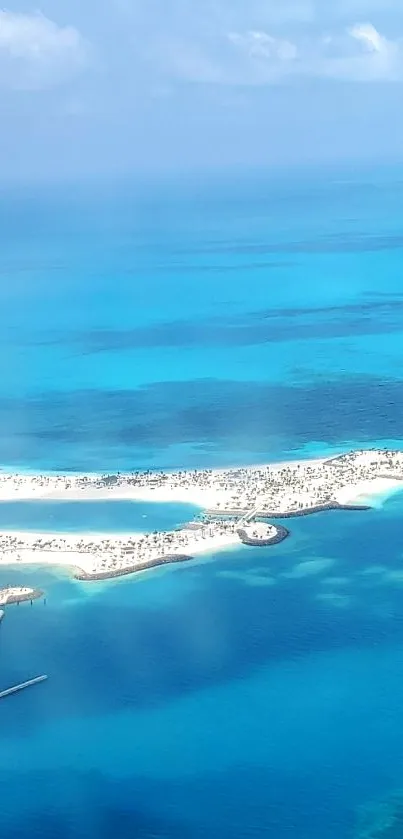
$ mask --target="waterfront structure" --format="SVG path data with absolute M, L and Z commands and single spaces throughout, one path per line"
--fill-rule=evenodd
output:
M 0 699 L 1 699 L 30 687 L 47 680 L 48 676 L 46 675 L 43 675 L 36 677 L 1 691 L 0 692 Z
M 96 536 L 86 533 L 74 534 L 58 534 L 22 532 L 0 534 L 1 563 L 45 562 L 73 566 L 79 579 L 101 579 L 130 573 L 170 562 L 184 561 L 202 552 L 213 552 L 239 544 L 240 539 L 245 545 L 274 545 L 289 535 L 283 525 L 259 523 L 259 519 L 289 518 L 334 509 L 367 509 L 375 496 L 403 487 L 403 451 L 361 450 L 331 458 L 219 470 L 200 470 L 171 472 L 141 472 L 107 475 L 32 475 L 0 474 L 0 500 L 32 499 L 70 501 L 103 500 L 176 501 L 196 504 L 205 511 L 201 521 L 192 522 L 176 530 L 132 535 L 109 533 Z
M 41 597 L 42 597 L 43 593 L 41 590 L 23 586 L 7 586 L 0 589 L 0 606 L 15 604 L 26 601 L 32 601 Z

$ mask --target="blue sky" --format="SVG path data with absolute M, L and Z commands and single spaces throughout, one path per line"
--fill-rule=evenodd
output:
M 403 148 L 403 3 L 398 0 L 101 0 L 43 0 L 39 7 L 19 0 L 11 0 L 0 13 L 0 176 L 48 177 L 146 170 L 197 170 L 227 166 L 269 166 L 351 159 L 400 159 Z

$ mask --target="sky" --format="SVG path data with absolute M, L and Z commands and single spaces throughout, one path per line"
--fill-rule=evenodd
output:
M 49 178 L 133 172 L 201 171 L 227 167 L 271 167 L 350 160 L 401 160 L 403 155 L 403 5 L 402 0 L 39 0 L 39 7 L 22 0 L 10 0 L 0 13 L 0 178 Z

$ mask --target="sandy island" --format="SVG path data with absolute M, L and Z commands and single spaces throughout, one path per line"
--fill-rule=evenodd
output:
M 332 458 L 220 470 L 200 470 L 172 472 L 142 472 L 106 475 L 28 475 L 0 473 L 0 501 L 44 500 L 56 501 L 124 500 L 166 502 L 184 502 L 199 506 L 204 512 L 201 518 L 173 531 L 127 535 L 119 533 L 92 534 L 86 533 L 67 534 L 20 532 L 12 531 L 0 534 L 1 563 L 36 563 L 61 564 L 75 568 L 75 575 L 82 579 L 101 579 L 126 574 L 172 561 L 183 561 L 203 552 L 213 552 L 239 544 L 260 545 L 274 544 L 287 537 L 288 532 L 282 525 L 263 523 L 259 519 L 288 518 L 331 509 L 367 507 L 380 496 L 385 496 L 403 487 L 403 451 L 369 450 L 352 452 Z

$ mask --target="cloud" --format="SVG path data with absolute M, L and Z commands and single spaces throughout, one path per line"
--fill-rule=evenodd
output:
M 298 52 L 295 44 L 290 41 L 276 38 L 265 32 L 252 30 L 244 34 L 234 33 L 229 33 L 228 40 L 236 46 L 247 52 L 252 59 L 271 59 L 283 61 L 290 61 L 296 58 Z
M 403 11 L 396 13 L 396 20 L 391 22 L 390 13 L 396 0 L 345 0 L 332 4 L 318 0 L 230 0 L 148 0 L 146 4 L 138 0 L 115 0 L 124 29 L 119 39 L 119 50 L 132 70 L 131 83 L 140 76 L 145 85 L 151 80 L 150 87 L 180 83 L 236 87 L 259 86 L 300 79 L 317 78 L 359 81 L 392 81 L 402 78 L 403 52 L 401 39 L 395 33 L 403 32 Z M 393 36 L 385 36 L 384 30 L 393 32 Z M 125 48 L 126 38 L 130 45 L 130 52 Z M 374 25 L 375 15 L 382 23 Z M 382 16 L 383 3 L 388 13 Z
M 163 45 L 159 42 L 157 50 L 159 65 L 167 75 L 174 74 L 177 81 L 240 86 L 258 86 L 299 78 L 319 78 L 359 82 L 382 81 L 403 81 L 403 43 L 400 39 L 390 40 L 383 35 L 370 23 L 355 23 L 330 35 L 305 30 L 295 34 L 293 38 L 280 37 L 267 30 L 253 29 L 216 34 L 211 38 L 197 38 L 193 32 L 188 40 L 170 42 L 166 37 Z
M 347 28 L 342 36 L 334 36 L 324 39 L 325 50 L 322 62 L 320 66 L 324 76 L 361 82 L 380 81 L 403 81 L 403 44 L 401 39 L 390 40 L 385 37 L 370 23 L 357 23 Z
M 371 52 L 376 52 L 380 53 L 387 49 L 389 43 L 375 28 L 372 24 L 367 23 L 365 24 L 356 24 L 348 29 L 348 34 L 353 38 L 360 42 Z
M 81 71 L 87 65 L 89 57 L 89 46 L 78 30 L 72 26 L 60 26 L 40 13 L 26 14 L 0 9 L 0 87 L 19 89 L 37 89 L 49 87 L 65 82 Z

